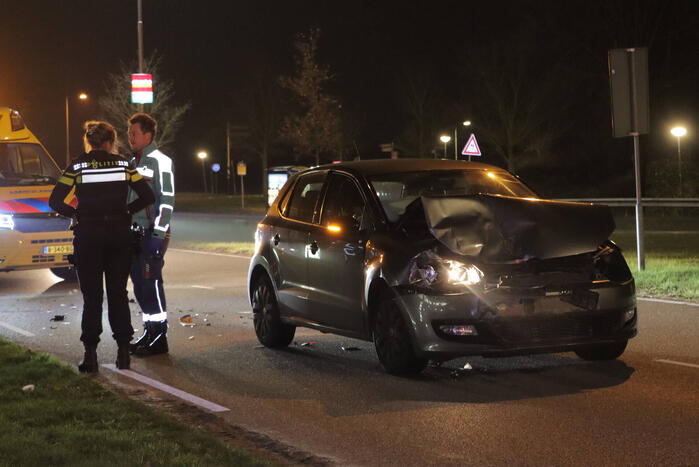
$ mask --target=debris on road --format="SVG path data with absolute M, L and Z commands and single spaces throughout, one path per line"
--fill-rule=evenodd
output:
M 359 347 L 351 346 L 341 346 L 341 349 L 346 352 L 360 351 L 361 350 Z
M 134 303 L 136 302 L 135 299 L 131 298 L 129 299 L 129 303 Z
M 301 347 L 305 347 L 312 346 L 316 345 L 316 342 L 310 341 L 306 341 L 308 342 L 302 342 L 300 345 Z
M 189 335 L 188 340 L 194 340 L 194 336 L 190 336 Z
M 54 315 L 54 317 L 49 320 L 51 321 L 64 321 L 65 316 L 63 315 Z
M 191 315 L 189 314 L 185 314 L 180 317 L 179 321 L 182 326 L 190 327 L 194 327 L 196 325 L 195 324 Z
M 29 392 L 34 391 L 35 387 L 35 385 L 33 384 L 29 384 L 22 387 L 22 391 L 27 392 Z

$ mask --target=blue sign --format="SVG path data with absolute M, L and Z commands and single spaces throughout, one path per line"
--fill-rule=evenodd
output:
M 211 170 L 216 173 L 220 171 L 221 167 L 219 163 L 214 163 L 213 165 L 212 163 Z

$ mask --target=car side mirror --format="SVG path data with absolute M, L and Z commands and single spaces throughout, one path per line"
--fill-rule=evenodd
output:
M 355 219 L 351 216 L 338 216 L 333 218 L 326 223 L 326 229 L 331 232 L 334 233 L 348 232 L 359 231 L 360 223 Z

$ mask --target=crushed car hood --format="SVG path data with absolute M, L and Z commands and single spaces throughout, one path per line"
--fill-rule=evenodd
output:
M 495 260 L 507 260 L 537 258 L 544 259 L 575 255 L 595 250 L 616 228 L 609 206 L 584 203 L 562 202 L 491 195 L 474 195 L 447 197 L 422 197 L 421 202 L 429 230 L 438 241 L 455 253 Z

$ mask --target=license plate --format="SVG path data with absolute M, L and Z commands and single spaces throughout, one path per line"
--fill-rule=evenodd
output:
M 66 245 L 51 245 L 43 247 L 43 255 L 69 254 L 73 254 L 73 245 L 68 244 Z

